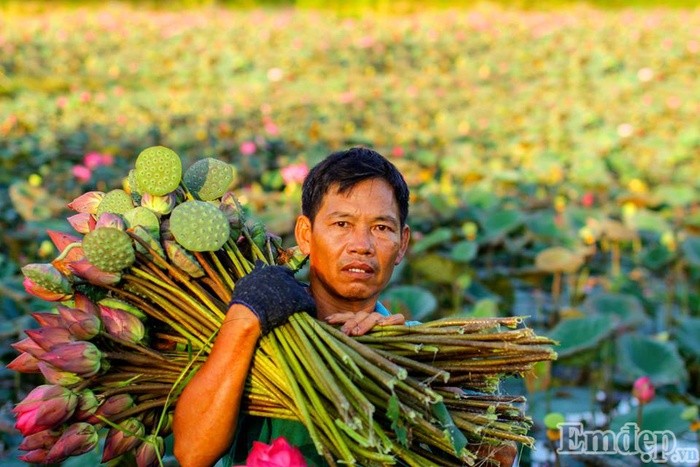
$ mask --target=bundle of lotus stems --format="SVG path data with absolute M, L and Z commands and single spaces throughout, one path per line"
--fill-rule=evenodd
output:
M 183 175 L 180 157 L 170 149 L 158 146 L 143 150 L 121 190 L 86 193 L 68 205 L 78 213 L 67 220 L 81 236 L 49 232 L 61 254 L 49 264 L 31 264 L 24 267 L 25 287 L 30 293 L 57 304 L 55 311 L 34 314 L 41 327 L 26 331 L 28 337 L 13 346 L 22 353 L 8 366 L 20 372 L 41 372 L 48 383 L 37 387 L 15 408 L 26 462 L 54 462 L 95 449 L 102 429 L 107 430 L 102 461 L 131 456 L 140 467 L 159 464 L 164 451 L 163 438 L 171 433 L 172 415 L 179 393 L 205 360 L 222 323 L 234 285 L 260 261 L 298 269 L 304 260 L 296 248 L 283 248 L 279 239 L 249 217 L 230 190 L 232 171 L 230 165 L 211 158 L 195 162 Z M 556 359 L 549 339 L 534 334 L 518 317 L 441 320 L 413 326 L 384 326 L 358 338 L 350 336 L 302 311 L 261 339 L 253 361 L 243 401 L 244 413 L 297 420 L 305 424 L 318 451 L 331 464 L 388 465 L 398 463 L 417 466 L 474 464 L 479 458 L 479 447 L 512 441 L 533 445 L 528 433 L 531 422 L 522 409 L 523 397 L 498 395 L 499 382 L 507 375 L 529 372 L 535 362 Z

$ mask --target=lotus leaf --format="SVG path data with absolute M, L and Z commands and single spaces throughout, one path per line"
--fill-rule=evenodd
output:
M 614 330 L 613 324 L 607 317 L 601 316 L 591 316 L 591 317 L 563 320 L 549 333 L 549 337 L 560 343 L 556 350 L 561 359 L 573 356 L 582 352 L 596 348 L 601 342 L 612 334 Z
M 669 384 L 679 384 L 687 380 L 687 374 L 684 363 L 677 351 L 675 344 L 668 342 L 661 342 L 645 336 L 639 335 L 625 334 L 617 341 L 617 365 L 618 371 L 617 376 L 623 381 L 629 383 L 642 376 L 649 376 L 654 384 L 658 386 Z
M 579 269 L 583 264 L 583 258 L 578 254 L 562 247 L 551 247 L 542 251 L 536 256 L 535 263 L 538 270 L 550 273 L 572 273 Z

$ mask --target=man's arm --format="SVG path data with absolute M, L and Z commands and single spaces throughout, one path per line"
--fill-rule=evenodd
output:
M 240 403 L 249 369 L 260 334 L 260 322 L 254 313 L 243 305 L 235 304 L 230 307 L 211 352 L 206 361 L 188 384 L 180 396 L 176 406 L 173 426 L 175 443 L 174 448 L 175 455 L 182 467 L 211 466 L 226 452 L 233 440 L 240 409 Z

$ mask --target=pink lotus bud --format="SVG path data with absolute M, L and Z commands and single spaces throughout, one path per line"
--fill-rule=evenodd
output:
M 159 458 L 161 458 L 164 452 L 164 443 L 162 437 L 154 435 L 149 435 L 136 451 L 135 455 L 136 461 L 138 467 L 153 467 L 159 464 Z
M 25 333 L 37 344 L 46 351 L 50 351 L 56 345 L 68 343 L 74 341 L 73 337 L 68 330 L 62 327 L 46 327 L 42 328 L 25 330 Z M 34 355 L 38 358 L 40 356 Z
M 147 316 L 143 311 L 131 304 L 111 297 L 107 297 L 102 299 L 98 302 L 98 305 L 110 308 L 122 310 L 135 316 L 142 320 L 146 320 Z
M 46 458 L 48 454 L 49 450 L 47 449 L 37 449 L 28 452 L 22 456 L 18 456 L 18 459 L 27 463 L 34 464 L 46 464 Z
M 99 439 L 98 434 L 94 426 L 88 423 L 80 422 L 71 425 L 66 429 L 50 450 L 45 460 L 46 463 L 57 463 L 71 456 L 76 456 L 90 451 L 96 447 Z
M 38 359 L 46 352 L 46 350 L 29 337 L 28 337 L 10 345 L 14 348 L 14 349 L 21 352 L 25 352 L 29 354 Z
M 295 164 L 291 164 L 281 169 L 281 175 L 286 185 L 295 184 L 302 184 L 305 178 L 309 171 L 308 165 L 304 162 Z
M 112 213 L 106 212 L 99 216 L 99 218 L 96 223 L 95 228 L 99 228 L 108 227 L 115 228 L 121 230 L 125 230 L 125 225 L 124 221 L 120 215 Z
M 84 380 L 75 373 L 61 370 L 41 360 L 38 364 L 38 368 L 48 383 L 68 387 L 73 386 Z
M 84 193 L 84 194 L 75 199 L 67 205 L 68 208 L 81 213 L 96 214 L 98 207 L 105 195 L 105 192 L 94 191 Z
M 75 373 L 83 377 L 89 377 L 94 375 L 99 371 L 101 362 L 102 354 L 94 344 L 84 341 L 76 341 L 54 346 L 51 350 L 42 356 L 41 360 L 46 362 L 61 370 Z
M 139 318 L 125 311 L 100 305 L 100 310 L 103 323 L 107 332 L 111 335 L 131 342 L 138 343 L 145 337 L 145 327 Z
M 88 340 L 97 335 L 101 328 L 101 322 L 98 316 L 92 313 L 75 308 L 70 308 L 62 306 L 57 306 L 59 313 L 64 322 L 64 326 L 77 340 Z
M 90 300 L 86 295 L 77 292 L 74 296 L 74 304 L 75 308 L 83 311 L 88 312 L 96 316 L 97 316 L 99 311 L 97 305 Z
M 296 448 L 290 445 L 284 437 L 277 437 L 270 445 L 257 441 L 253 441 L 253 446 L 246 460 L 246 467 L 290 466 L 307 466 L 306 462 L 301 452 Z
M 72 293 L 72 288 L 70 282 L 51 264 L 30 264 L 22 267 L 22 272 L 25 277 L 23 284 L 26 291 L 31 294 L 47 301 L 55 301 L 64 300 L 70 297 Z
M 82 421 L 93 424 L 101 423 L 95 414 L 99 405 L 99 402 L 93 391 L 85 388 L 78 396 L 78 402 L 73 418 L 78 421 Z
M 128 418 L 118 424 L 119 429 L 111 428 L 106 437 L 103 451 L 102 462 L 106 462 L 119 456 L 137 447 L 141 439 L 145 434 L 145 428 L 142 422 L 135 418 Z
M 242 155 L 249 156 L 255 153 L 257 149 L 256 144 L 252 141 L 245 141 L 240 145 L 239 149 Z
M 41 385 L 32 390 L 23 401 L 16 405 L 13 411 L 17 419 L 16 428 L 25 436 L 55 427 L 67 420 L 73 413 L 77 404 L 77 396 L 65 387 L 54 385 Z
M 65 327 L 62 317 L 60 315 L 52 313 L 31 313 L 32 317 L 38 322 L 40 326 L 45 327 Z
M 18 447 L 19 450 L 28 451 L 32 451 L 38 449 L 48 449 L 57 441 L 61 434 L 61 432 L 56 430 L 46 430 L 27 436 Z
M 97 409 L 95 413 L 96 416 L 101 416 L 110 419 L 135 406 L 134 398 L 129 394 L 119 394 L 107 398 Z
M 121 280 L 121 273 L 115 273 L 105 272 L 100 270 L 86 260 L 80 260 L 82 261 L 73 262 L 68 265 L 69 270 L 74 274 L 94 285 L 102 286 L 105 285 L 113 285 L 117 283 Z
M 28 352 L 24 352 L 17 356 L 13 361 L 6 365 L 6 368 L 17 372 L 24 373 L 36 373 L 40 371 L 38 366 L 39 360 Z
M 648 376 L 644 376 L 639 378 L 633 383 L 632 394 L 641 404 L 646 404 L 650 402 L 654 399 L 655 395 L 655 388 Z
M 94 229 L 96 225 L 96 221 L 93 215 L 86 213 L 79 213 L 74 215 L 67 218 L 67 220 L 72 227 L 79 233 L 86 234 L 90 232 Z
M 176 206 L 177 200 L 175 193 L 169 193 L 162 196 L 158 196 L 147 193 L 143 193 L 141 200 L 141 206 L 145 207 L 157 214 L 166 215 L 170 213 L 174 208 Z

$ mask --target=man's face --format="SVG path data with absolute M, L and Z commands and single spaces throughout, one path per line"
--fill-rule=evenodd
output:
M 338 193 L 338 186 L 331 186 L 323 199 L 319 210 L 312 225 L 309 219 L 303 215 L 298 218 L 295 232 L 301 251 L 310 255 L 310 276 L 311 290 L 318 305 L 329 304 L 337 307 L 337 311 L 358 311 L 369 305 L 373 306 L 379 294 L 387 284 L 395 267 L 404 256 L 410 236 L 409 228 L 400 226 L 399 209 L 391 186 L 383 179 L 375 178 L 362 181 L 345 193 Z

